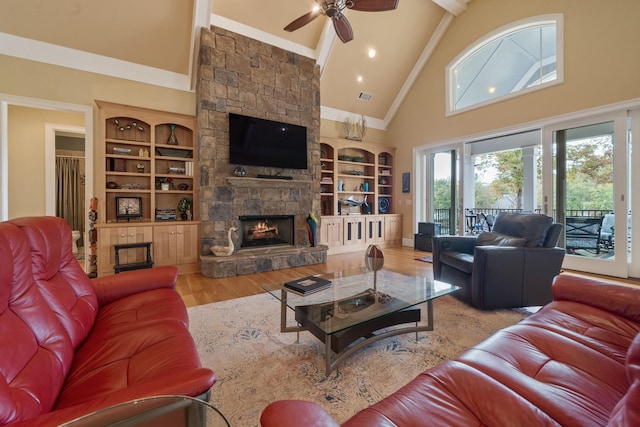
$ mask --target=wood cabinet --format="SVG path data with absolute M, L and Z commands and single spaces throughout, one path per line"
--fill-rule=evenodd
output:
M 197 249 L 199 236 L 197 224 L 188 224 L 186 225 L 156 225 L 153 229 L 153 243 L 154 265 L 158 266 L 169 265 L 187 265 L 197 263 L 199 258 Z
M 112 274 L 113 246 L 116 242 L 106 236 L 114 237 L 119 233 L 113 229 L 135 225 L 149 227 L 149 241 L 153 241 L 154 265 L 165 265 L 165 254 L 171 253 L 172 264 L 178 265 L 181 271 L 199 271 L 198 201 L 197 118 L 193 116 L 96 101 L 100 111 L 99 129 L 101 149 L 97 150 L 102 166 L 96 176 L 96 185 L 102 188 L 99 196 L 97 228 L 100 230 L 98 244 L 98 275 Z M 189 230 L 189 238 L 165 248 L 165 240 L 156 241 L 156 227 L 166 227 L 169 222 L 176 230 Z M 180 208 L 186 204 L 189 209 L 182 214 Z M 159 264 L 155 254 L 162 254 Z
M 321 217 L 320 232 L 320 244 L 326 245 L 330 247 L 334 246 L 338 246 L 342 245 L 343 239 L 343 217 Z
M 384 218 L 384 228 L 385 242 L 402 244 L 402 217 L 393 215 L 395 216 L 389 216 Z
M 365 241 L 365 222 L 363 216 L 348 216 L 343 219 L 343 245 L 347 246 L 350 245 L 362 245 Z
M 99 242 L 97 255 L 98 275 L 101 276 L 108 275 L 114 273 L 115 256 L 114 245 L 149 242 L 153 242 L 153 227 L 140 225 L 142 226 L 122 226 L 103 228 L 99 228 L 98 241 Z M 146 259 L 146 250 L 143 248 L 130 249 L 120 250 L 119 256 L 121 264 L 130 264 L 142 262 Z
M 402 245 L 402 214 L 390 214 L 388 215 L 356 215 L 322 216 L 320 228 L 320 243 L 329 246 L 327 254 L 336 254 L 366 250 L 367 245 L 374 244 L 385 247 Z
M 368 214 L 365 218 L 365 241 L 369 244 L 376 244 L 385 241 L 385 216 L 381 215 L 377 215 L 369 216 Z

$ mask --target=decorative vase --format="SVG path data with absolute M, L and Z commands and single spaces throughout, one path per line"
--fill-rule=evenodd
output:
M 365 264 L 368 269 L 374 272 L 374 276 L 373 285 L 374 293 L 377 301 L 378 297 L 377 288 L 377 272 L 383 268 L 384 262 L 384 256 L 381 248 L 377 245 L 369 245 L 365 252 Z
M 170 184 L 168 183 L 161 183 L 161 190 L 164 191 L 168 191 L 170 187 Z
M 309 242 L 311 247 L 315 247 L 316 245 L 317 219 L 312 211 L 307 218 L 307 225 L 309 236 Z
M 170 134 L 168 138 L 167 143 L 169 145 L 178 145 L 178 141 L 176 136 L 175 133 L 175 129 L 176 125 L 174 124 L 170 124 Z
M 189 216 L 187 212 L 188 211 L 184 211 L 182 212 L 181 213 L 181 219 L 184 220 L 188 220 L 188 216 Z

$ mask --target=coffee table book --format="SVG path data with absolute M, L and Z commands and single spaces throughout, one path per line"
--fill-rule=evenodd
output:
M 332 282 L 329 280 L 314 276 L 308 276 L 284 283 L 284 287 L 288 290 L 293 292 L 299 295 L 305 296 L 325 289 L 331 286 Z

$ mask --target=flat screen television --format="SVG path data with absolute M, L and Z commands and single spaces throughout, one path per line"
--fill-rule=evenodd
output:
M 233 113 L 229 113 L 230 164 L 299 169 L 307 169 L 307 127 L 251 117 Z

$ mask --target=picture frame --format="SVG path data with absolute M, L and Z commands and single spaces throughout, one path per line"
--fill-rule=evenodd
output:
M 134 219 L 142 219 L 142 197 L 134 197 L 128 196 L 126 197 L 116 197 L 116 216 L 117 220 L 125 220 L 129 221 L 133 218 Z
M 409 193 L 410 191 L 410 172 L 404 172 L 406 173 L 402 173 L 402 193 Z

